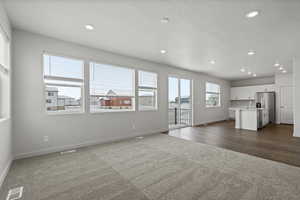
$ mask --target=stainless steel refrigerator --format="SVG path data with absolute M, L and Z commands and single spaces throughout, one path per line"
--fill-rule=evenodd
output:
M 270 123 L 275 123 L 276 118 L 275 114 L 276 116 L 275 108 L 276 110 L 275 97 L 275 92 L 257 92 L 256 95 L 256 106 L 257 108 L 261 107 L 261 109 L 258 109 L 258 118 L 257 116 L 258 122 L 258 128 L 261 128 L 265 126 Z

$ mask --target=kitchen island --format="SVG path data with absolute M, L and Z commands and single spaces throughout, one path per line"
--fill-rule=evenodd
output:
M 238 129 L 256 130 L 260 127 L 264 126 L 268 121 L 268 119 L 264 119 L 264 118 L 260 116 L 267 116 L 266 112 L 267 110 L 263 108 L 247 107 L 232 107 L 228 109 L 231 110 L 235 112 L 235 128 Z

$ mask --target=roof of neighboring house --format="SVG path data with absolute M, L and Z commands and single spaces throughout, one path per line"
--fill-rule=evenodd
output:
M 107 93 L 108 96 L 117 96 L 116 92 L 112 91 L 114 90 L 109 90 Z
M 109 100 L 111 99 L 107 97 L 103 97 L 99 100 Z

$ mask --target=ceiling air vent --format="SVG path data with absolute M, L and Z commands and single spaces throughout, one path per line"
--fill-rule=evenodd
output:
M 6 200 L 16 200 L 22 198 L 23 192 L 23 188 L 24 188 L 23 186 L 21 187 L 14 188 L 9 190 Z

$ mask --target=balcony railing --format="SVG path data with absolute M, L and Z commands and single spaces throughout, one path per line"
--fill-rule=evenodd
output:
M 168 112 L 169 118 L 169 124 L 171 125 L 175 125 L 179 124 L 183 125 L 187 125 L 187 126 L 192 124 L 192 109 L 178 108 L 169 108 L 169 114 Z

